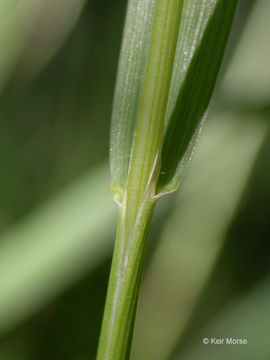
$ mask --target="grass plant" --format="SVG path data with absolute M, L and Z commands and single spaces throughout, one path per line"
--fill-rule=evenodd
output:
M 123 360 L 129 358 L 138 295 L 149 229 L 156 201 L 163 195 L 174 191 L 178 188 L 189 162 L 199 135 L 206 110 L 212 94 L 224 53 L 237 3 L 237 0 L 155 0 L 130 0 L 128 6 L 113 107 L 111 138 L 111 182 L 110 191 L 119 208 L 119 215 L 116 239 L 97 359 L 102 360 Z

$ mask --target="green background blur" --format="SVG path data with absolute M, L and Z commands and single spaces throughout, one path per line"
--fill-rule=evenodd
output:
M 0 0 L 0 360 L 94 359 L 97 345 L 107 285 L 117 209 L 108 195 L 108 164 L 110 117 L 126 4 L 126 0 Z M 242 0 L 240 4 L 224 64 L 203 132 L 180 192 L 161 200 L 153 222 L 135 329 L 132 359 L 162 360 L 167 359 L 203 360 L 207 359 L 270 360 L 269 330 L 270 316 L 270 158 L 269 118 L 270 112 L 270 21 L 270 0 Z M 248 345 L 203 345 L 202 338 L 221 338 L 231 337 L 247 339 Z

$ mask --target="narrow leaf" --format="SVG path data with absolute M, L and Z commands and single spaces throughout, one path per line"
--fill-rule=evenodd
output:
M 167 124 L 162 151 L 162 157 L 161 172 L 158 185 L 158 192 L 167 192 L 175 190 L 178 186 L 188 162 L 199 132 L 200 125 L 212 94 L 225 49 L 237 3 L 237 0 L 189 0 L 184 2 L 183 13 L 180 28 L 174 66 L 166 117 Z
M 117 199 L 123 191 L 127 175 L 131 150 L 133 139 L 133 134 L 136 121 L 141 90 L 144 76 L 146 61 L 150 39 L 154 10 L 155 0 L 131 0 L 128 5 L 126 21 L 123 36 L 123 40 L 120 57 L 114 100 L 112 118 L 110 154 L 111 174 L 111 182 L 110 191 Z

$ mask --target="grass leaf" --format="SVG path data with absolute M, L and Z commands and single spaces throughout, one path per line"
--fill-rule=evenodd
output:
M 158 192 L 166 192 L 175 190 L 178 186 L 187 165 L 199 132 L 199 128 L 211 97 L 223 56 L 237 3 L 237 0 L 190 0 L 184 2 L 183 13 L 180 28 L 174 66 L 166 117 L 167 124 L 162 151 L 162 157 L 161 172 L 158 185 Z
M 111 192 L 119 207 L 119 218 L 114 252 L 100 338 L 97 359 L 126 359 L 130 351 L 136 305 L 147 236 L 156 200 L 165 192 L 175 190 L 181 177 L 182 161 L 190 157 L 190 141 L 198 131 L 198 125 L 206 109 L 212 93 L 225 48 L 232 22 L 237 0 L 198 0 L 184 1 L 186 11 L 182 12 L 183 0 L 162 0 L 150 1 L 130 0 L 119 67 L 112 120 L 111 145 Z
M 147 55 L 150 39 L 154 10 L 155 0 L 136 0 L 129 1 L 125 26 L 123 36 L 123 40 L 119 62 L 119 66 L 115 91 L 112 118 L 110 155 L 111 173 L 111 184 L 110 189 L 112 194 L 117 197 L 122 193 L 125 185 L 129 164 L 130 155 L 133 139 L 133 134 L 135 126 L 143 81 Z

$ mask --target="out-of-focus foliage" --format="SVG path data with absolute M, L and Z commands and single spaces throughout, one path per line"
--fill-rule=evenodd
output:
M 97 165 L 105 160 L 108 152 L 111 105 L 126 2 L 117 0 L 60 1 L 0 0 L 0 91 L 0 232 L 0 328 L 3 332 L 0 341 L 0 360 L 63 359 L 70 360 L 94 359 L 107 283 L 109 255 L 113 238 L 114 207 L 105 189 L 107 172 Z M 165 207 L 154 226 L 148 254 L 149 274 L 147 269 L 138 314 L 145 314 L 146 308 L 152 310 L 138 321 L 138 334 L 134 349 L 134 358 L 150 358 L 157 344 L 177 359 L 252 359 L 265 360 L 269 354 L 267 338 L 269 287 L 269 222 L 270 186 L 269 137 L 260 145 L 269 125 L 270 107 L 268 52 L 269 0 L 258 0 L 249 8 L 251 1 L 242 0 L 232 41 L 235 46 L 226 66 L 225 77 L 218 89 L 211 122 L 202 137 L 194 162 L 179 194 L 169 210 Z M 222 337 L 227 335 L 248 338 L 248 347 L 218 347 L 202 345 L 202 337 Z M 248 8 L 250 13 L 238 43 L 238 20 L 242 22 Z M 197 214 L 195 222 L 189 218 L 193 211 Z
M 270 355 L 268 331 L 269 327 L 269 319 L 270 315 L 269 304 L 270 289 L 269 285 L 269 274 L 265 280 L 260 282 L 255 288 L 248 292 L 245 297 L 238 299 L 232 304 L 228 304 L 217 316 L 213 321 L 209 321 L 209 324 L 203 327 L 193 343 L 189 344 L 188 348 L 173 358 L 176 360 L 190 357 L 195 360 L 208 360 L 217 359 L 223 360 L 236 357 L 242 359 L 267 359 Z M 232 345 L 226 344 L 219 346 L 204 345 L 202 341 L 204 338 L 239 339 L 247 339 L 247 345 Z M 200 338 L 200 344 L 198 341 Z
M 0 287 L 1 291 L 0 304 L 1 321 L 0 326 L 0 334 L 8 330 L 26 317 L 33 313 L 65 289 L 83 274 L 98 265 L 106 256 L 111 248 L 110 235 L 113 230 L 114 208 L 107 191 L 108 176 L 104 168 L 94 169 L 90 176 L 86 176 L 29 216 L 18 225 L 14 226 L 1 237 L 0 250 Z
M 80 12 L 85 0 L 58 0 L 54 1 L 50 0 L 41 0 L 37 1 L 33 0 L 1 0 L 0 5 L 0 45 L 1 49 L 0 62 L 0 91 L 6 83 L 11 75 L 14 69 L 19 63 L 22 67 L 20 71 L 28 73 L 23 75 L 24 78 L 35 73 L 42 67 L 56 50 L 72 27 Z
M 248 108 L 252 107 L 255 108 L 269 106 L 270 90 L 270 69 L 269 65 L 270 51 L 270 47 L 267 45 L 270 37 L 270 25 L 269 21 L 270 3 L 268 0 L 258 0 L 250 15 L 249 22 L 238 45 L 229 70 L 226 75 L 221 89 L 226 99 L 234 104 L 239 104 Z

